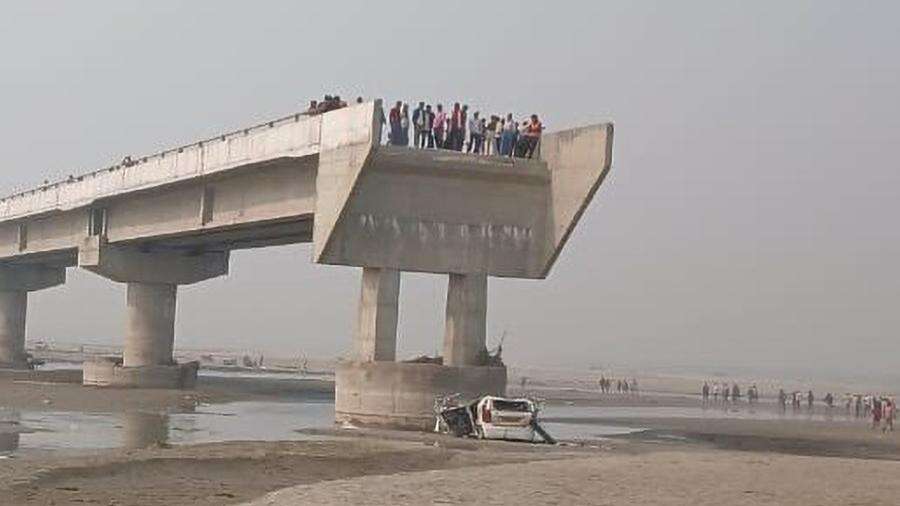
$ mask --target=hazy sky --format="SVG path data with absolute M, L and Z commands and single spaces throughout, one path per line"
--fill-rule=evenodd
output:
M 491 280 L 488 330 L 493 342 L 506 329 L 506 358 L 514 365 L 764 365 L 771 368 L 885 371 L 897 369 L 900 322 L 900 162 L 900 2 L 845 1 L 572 2 L 268 1 L 112 1 L 4 2 L 0 19 L 0 190 L 4 193 L 113 163 L 126 154 L 148 153 L 296 111 L 310 98 L 334 91 L 348 97 L 467 102 L 487 112 L 541 113 L 550 130 L 612 119 L 616 125 L 613 169 L 547 282 Z M 360 276 L 356 269 L 312 265 L 308 245 L 236 253 L 230 276 L 180 290 L 177 345 L 219 345 L 331 357 L 349 349 Z M 28 338 L 122 340 L 125 287 L 71 268 L 67 285 L 31 295 Z M 400 354 L 406 356 L 441 348 L 446 278 L 442 276 L 404 275 L 401 302 Z

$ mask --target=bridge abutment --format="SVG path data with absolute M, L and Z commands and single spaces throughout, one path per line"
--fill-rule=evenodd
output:
M 65 283 L 65 269 L 61 268 L 35 265 L 9 265 L 0 267 L 0 368 L 15 369 L 25 369 L 29 367 L 25 346 L 25 338 L 28 292 L 47 288 Z
M 364 268 L 363 272 L 354 357 L 353 361 L 341 363 L 336 369 L 335 413 L 337 422 L 363 425 L 413 429 L 430 429 L 434 423 L 434 408 L 436 399 L 451 394 L 460 394 L 465 399 L 487 394 L 500 395 L 505 393 L 507 378 L 505 366 L 488 366 L 485 344 L 487 276 L 480 274 L 449 274 L 443 363 L 407 363 L 395 361 L 399 287 L 400 275 L 397 270 Z
M 178 285 L 194 283 L 227 273 L 229 254 L 219 252 L 195 254 L 190 255 L 177 252 L 152 252 L 107 245 L 95 240 L 87 243 L 79 253 L 79 265 L 109 280 L 127 283 L 127 318 L 122 362 L 106 360 L 92 361 L 84 363 L 83 384 L 95 386 L 153 388 L 191 388 L 195 385 L 198 366 L 196 362 L 177 364 L 174 358 L 175 323 Z

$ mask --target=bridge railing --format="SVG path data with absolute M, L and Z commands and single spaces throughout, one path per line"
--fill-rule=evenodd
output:
M 59 208 L 72 208 L 87 204 L 92 200 L 114 194 L 119 191 L 137 190 L 150 186 L 176 181 L 184 177 L 222 170 L 241 163 L 252 163 L 255 157 L 276 156 L 280 146 L 287 147 L 282 156 L 302 156 L 308 154 L 318 146 L 320 117 L 310 117 L 300 112 L 287 116 L 134 159 L 131 163 L 122 163 L 16 193 L 0 199 L 0 222 Z M 235 142 L 236 139 L 247 139 L 247 143 Z M 292 153 L 291 148 L 304 148 Z M 298 124 L 298 128 L 290 128 L 291 124 Z M 271 135 L 265 135 L 270 130 L 275 132 Z
M 0 203 L 60 187 L 64 185 L 78 182 L 105 173 L 145 164 L 155 159 L 162 159 L 171 154 L 182 153 L 186 150 L 197 149 L 216 142 L 226 142 L 234 137 L 246 136 L 258 131 L 277 127 L 289 122 L 298 122 L 302 119 L 311 117 L 303 113 L 296 113 L 291 115 L 258 124 L 245 128 L 232 131 L 219 135 L 173 148 L 168 149 L 134 159 L 133 164 L 127 165 L 121 163 L 75 176 L 70 176 L 66 179 L 50 182 L 42 185 L 5 196 L 0 196 Z

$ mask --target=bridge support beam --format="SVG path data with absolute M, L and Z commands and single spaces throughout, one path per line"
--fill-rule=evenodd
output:
M 218 252 L 189 255 L 176 252 L 148 252 L 126 247 L 102 244 L 96 241 L 87 243 L 79 253 L 79 264 L 86 269 L 113 281 L 127 283 L 127 320 L 122 361 L 93 361 L 85 363 L 83 381 L 84 385 L 101 386 L 153 388 L 192 388 L 196 382 L 198 363 L 176 364 L 173 353 L 174 348 L 177 289 L 179 284 L 190 284 L 228 273 L 228 252 Z
M 485 365 L 487 361 L 486 338 L 487 290 L 487 276 L 482 274 L 449 274 L 446 311 L 443 364 L 449 366 L 478 366 Z
M 25 331 L 27 300 L 27 292 L 21 291 L 0 291 L 0 367 L 7 368 L 27 368 L 27 357 L 25 351 Z
M 481 274 L 461 275 L 452 273 L 449 278 L 443 364 L 438 361 L 431 363 L 395 362 L 399 285 L 399 272 L 387 269 L 365 268 L 363 272 L 357 331 L 354 346 L 354 361 L 339 364 L 336 371 L 335 411 L 337 423 L 429 430 L 434 425 L 434 399 L 453 394 L 460 394 L 465 400 L 487 394 L 500 395 L 505 393 L 507 376 L 505 367 L 488 366 L 485 336 L 487 277 Z
M 36 265 L 0 265 L 0 368 L 23 369 L 30 367 L 25 347 L 25 335 L 28 292 L 56 286 L 65 282 L 65 269 Z
M 400 272 L 392 269 L 370 268 L 363 268 L 357 327 L 355 338 L 355 355 L 360 362 L 393 362 L 396 357 L 398 311 L 400 282 Z
M 123 367 L 162 366 L 175 365 L 173 356 L 177 285 L 161 283 L 148 283 L 134 282 L 127 284 L 127 324 L 123 360 Z

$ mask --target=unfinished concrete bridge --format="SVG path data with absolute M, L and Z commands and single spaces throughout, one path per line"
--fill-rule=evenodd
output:
M 611 166 L 613 125 L 602 124 L 548 134 L 543 137 L 540 159 L 530 160 L 381 146 L 381 102 L 375 101 L 315 116 L 295 115 L 0 199 L 0 367 L 23 368 L 27 293 L 65 283 L 67 267 L 81 267 L 112 281 L 127 284 L 126 319 L 123 360 L 85 363 L 85 385 L 162 388 L 190 387 L 196 379 L 196 364 L 176 365 L 173 355 L 177 287 L 228 274 L 230 250 L 312 242 L 312 262 L 362 268 L 357 327 L 353 341 L 353 360 L 342 363 L 336 373 L 336 415 L 339 420 L 419 426 L 430 418 L 434 396 L 454 392 L 473 394 L 502 392 L 506 386 L 506 369 L 485 364 L 487 278 L 491 276 L 539 279 L 547 276 L 576 224 Z M 443 365 L 398 363 L 395 359 L 400 277 L 402 270 L 448 274 Z

